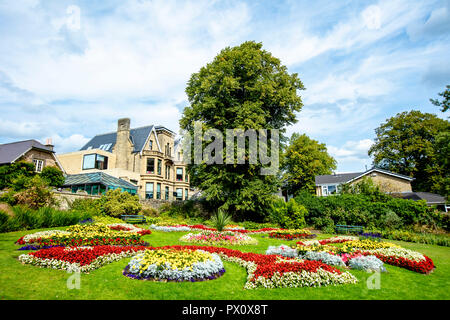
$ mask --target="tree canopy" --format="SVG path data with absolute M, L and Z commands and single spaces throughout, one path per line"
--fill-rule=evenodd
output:
M 295 112 L 301 111 L 302 101 L 297 91 L 305 88 L 296 73 L 289 74 L 286 67 L 270 53 L 262 49 L 262 43 L 247 41 L 238 46 L 224 48 L 212 61 L 191 76 L 186 89 L 187 96 L 190 104 L 184 110 L 180 124 L 180 128 L 193 135 L 195 121 L 201 122 L 203 129 L 217 129 L 225 136 L 226 129 L 279 129 L 281 134 L 280 140 L 284 138 L 285 126 L 297 122 Z M 259 161 L 255 164 L 208 164 L 188 164 L 192 184 L 198 186 L 204 193 L 208 201 L 214 202 L 219 207 L 231 213 L 236 218 L 258 219 L 265 214 L 270 206 L 269 201 L 279 185 L 275 175 L 259 175 L 262 165 Z M 248 150 L 245 157 L 248 159 Z
M 374 164 L 382 168 L 395 172 L 409 176 L 414 177 L 412 185 L 414 191 L 423 191 L 434 192 L 447 195 L 446 187 L 449 181 L 448 159 L 450 155 L 449 152 L 449 139 L 450 125 L 449 121 L 439 118 L 433 114 L 412 110 L 413 111 L 399 113 L 395 116 L 388 119 L 375 130 L 376 134 L 375 142 L 369 150 L 368 154 L 374 157 Z
M 430 99 L 431 102 L 435 105 L 439 107 L 441 107 L 441 111 L 444 112 L 445 112 L 449 109 L 450 105 L 450 85 L 446 85 L 446 90 L 438 94 L 440 96 L 444 98 L 442 99 L 444 100 L 440 101 L 437 99 Z
M 301 190 L 307 190 L 313 193 L 315 188 L 315 176 L 320 175 L 331 174 L 336 168 L 336 160 L 328 154 L 326 145 L 310 138 L 305 134 L 293 133 L 289 141 L 289 144 L 282 154 L 282 167 L 284 172 L 283 176 L 288 194 L 294 194 Z

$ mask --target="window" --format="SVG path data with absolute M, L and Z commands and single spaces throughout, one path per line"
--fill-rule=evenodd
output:
M 169 200 L 169 188 L 167 185 L 165 188 L 165 200 Z
M 153 187 L 154 189 L 154 184 L 152 183 L 146 183 L 146 199 L 153 199 L 153 191 L 154 193 Z
M 158 159 L 157 165 L 158 175 L 161 175 L 162 173 L 162 160 Z
M 189 174 L 185 173 L 185 182 L 188 182 L 188 175 Z
M 165 147 L 165 154 L 166 156 L 170 156 L 170 151 L 169 153 L 170 149 L 169 143 L 167 143 Z
M 165 168 L 165 179 L 170 179 L 170 172 L 171 168 L 170 165 L 166 165 Z
M 324 185 L 326 186 L 322 186 L 322 195 L 325 196 L 331 195 L 333 194 L 337 194 L 337 185 Z
M 149 149 L 152 150 L 153 141 L 151 139 L 149 142 Z
M 103 170 L 107 169 L 108 165 L 108 157 L 97 154 L 87 154 L 89 155 L 84 155 L 83 160 L 83 170 L 92 169 L 96 169 Z
M 41 172 L 43 168 L 44 161 L 43 160 L 35 159 L 34 158 L 33 162 L 35 166 L 35 171 L 37 172 Z
M 146 172 L 148 173 L 152 173 L 153 175 L 154 171 L 154 158 L 148 158 L 147 161 L 147 168 Z
M 157 199 L 161 199 L 161 184 L 159 183 L 157 183 L 156 198 Z
M 185 200 L 188 200 L 188 189 L 185 189 Z
M 183 189 L 181 188 L 177 188 L 176 191 L 176 200 L 182 200 L 182 195 Z
M 183 169 L 181 168 L 177 168 L 176 171 L 176 180 L 179 181 L 183 181 Z

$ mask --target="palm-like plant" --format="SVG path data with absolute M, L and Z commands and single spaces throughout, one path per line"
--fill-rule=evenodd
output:
M 213 216 L 212 216 L 211 220 L 214 226 L 219 232 L 223 231 L 225 227 L 231 220 L 231 215 L 227 214 L 225 210 L 221 209 L 219 209 L 217 213 Z

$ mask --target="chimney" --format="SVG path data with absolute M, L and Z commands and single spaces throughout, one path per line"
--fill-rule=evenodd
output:
M 47 138 L 46 141 L 45 146 L 52 151 L 54 151 L 54 145 L 52 144 L 52 140 L 51 138 Z
M 116 167 L 128 170 L 128 160 L 130 148 L 129 144 L 130 130 L 130 118 L 123 118 L 118 120 L 118 124 L 116 142 L 115 146 L 116 160 Z

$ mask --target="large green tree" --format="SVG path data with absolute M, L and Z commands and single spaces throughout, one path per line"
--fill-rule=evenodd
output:
M 375 130 L 376 136 L 375 142 L 369 150 L 369 155 L 374 157 L 374 164 L 391 171 L 410 176 L 415 178 L 412 183 L 413 190 L 418 191 L 424 191 L 440 193 L 444 195 L 448 195 L 448 189 L 446 192 L 446 185 L 449 181 L 448 158 L 450 157 L 448 144 L 449 140 L 445 139 L 450 131 L 450 125 L 449 121 L 439 118 L 435 115 L 414 110 L 400 113 L 395 116 L 388 119 Z
M 226 140 L 226 129 L 279 129 L 283 141 L 285 126 L 297 122 L 295 113 L 301 110 L 302 102 L 297 90 L 305 89 L 297 74 L 289 74 L 286 67 L 270 53 L 262 49 L 262 44 L 249 41 L 238 46 L 224 48 L 212 61 L 191 76 L 186 89 L 187 96 L 190 104 L 184 110 L 179 127 L 193 135 L 195 122 L 201 122 L 204 131 L 213 128 L 221 131 Z M 276 175 L 260 175 L 262 165 L 259 159 L 257 163 L 233 164 L 190 164 L 188 168 L 191 178 L 191 182 L 202 190 L 208 201 L 229 212 L 237 219 L 260 219 L 269 211 L 272 194 L 277 190 L 279 182 Z M 248 160 L 249 152 L 247 147 L 244 158 Z M 227 152 L 224 147 L 223 157 Z
M 332 170 L 336 169 L 336 160 L 328 154 L 326 145 L 310 138 L 305 134 L 293 133 L 290 139 L 289 144 L 282 154 L 282 167 L 284 172 L 283 179 L 285 182 L 285 186 L 289 194 L 294 194 L 301 190 L 307 190 L 314 193 L 315 187 L 315 176 L 320 175 L 331 174 Z

